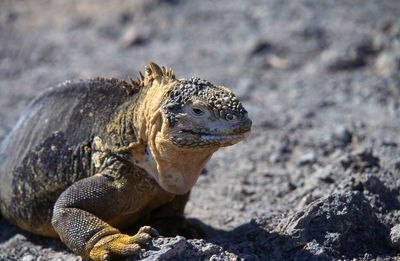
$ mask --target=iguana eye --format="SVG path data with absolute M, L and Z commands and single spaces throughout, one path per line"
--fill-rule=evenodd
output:
M 202 109 L 194 107 L 193 109 L 192 107 L 192 111 L 193 111 L 195 115 L 202 116 L 200 115 L 204 114 L 204 111 Z
M 202 105 L 198 105 L 190 104 L 185 107 L 184 111 L 194 118 L 199 119 L 205 119 L 209 117 L 210 115 L 209 111 L 204 107 Z

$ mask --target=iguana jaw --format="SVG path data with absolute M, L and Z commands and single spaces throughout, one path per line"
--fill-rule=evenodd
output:
M 212 122 L 208 124 L 204 124 L 201 126 L 185 126 L 180 128 L 178 127 L 171 138 L 171 142 L 175 144 L 176 146 L 184 148 L 201 148 L 217 146 L 229 146 L 235 144 L 249 136 L 252 123 L 250 119 L 246 118 L 240 122 L 231 124 L 221 121 Z
M 162 188 L 167 191 L 174 194 L 183 194 L 189 191 L 193 187 L 205 165 L 211 157 L 220 147 L 231 145 L 240 141 L 249 135 L 251 126 L 251 121 L 247 119 L 230 124 L 223 121 L 210 122 L 206 124 L 201 123 L 202 128 L 196 127 L 191 130 L 186 131 L 180 131 L 181 123 L 172 128 L 169 125 L 165 114 L 160 111 L 158 120 L 154 120 L 153 131 L 149 136 L 155 138 L 148 141 L 152 159 L 157 167 L 157 171 L 152 174 Z M 176 137 L 186 142 L 184 146 L 173 142 Z M 197 144 L 195 139 L 200 142 Z M 184 121 L 187 125 L 188 121 Z
M 234 129 L 228 129 L 224 132 L 220 131 L 210 131 L 206 134 L 202 133 L 200 129 L 195 129 L 195 134 L 182 132 L 178 131 L 180 136 L 192 140 L 191 136 L 202 137 L 207 137 L 214 141 L 202 146 L 192 143 L 192 146 L 183 146 L 175 144 L 173 140 L 176 134 L 175 128 L 171 129 L 168 125 L 168 121 L 163 113 L 159 110 L 153 110 L 153 113 L 147 115 L 150 120 L 151 124 L 144 124 L 147 128 L 146 133 L 147 141 L 146 139 L 147 150 L 143 153 L 133 152 L 135 163 L 145 169 L 157 182 L 164 190 L 173 194 L 185 194 L 194 186 L 202 170 L 215 151 L 216 151 L 222 146 L 227 146 L 235 143 L 243 139 L 249 135 L 249 127 L 245 128 L 241 127 L 237 129 L 241 132 L 232 132 Z
M 171 130 L 169 127 L 164 115 L 160 112 L 158 120 L 153 121 L 154 123 L 148 143 L 149 146 L 150 156 L 156 167 L 157 171 L 151 173 L 161 187 L 168 192 L 175 194 L 185 194 L 194 186 L 202 170 L 214 152 L 220 148 L 220 146 L 206 147 L 202 148 L 200 147 L 184 148 L 176 146 L 171 140 Z

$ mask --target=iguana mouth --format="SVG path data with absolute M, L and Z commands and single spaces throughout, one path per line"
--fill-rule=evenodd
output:
M 214 129 L 202 127 L 203 128 L 182 129 L 177 132 L 177 135 L 172 138 L 172 142 L 176 145 L 180 147 L 188 147 L 186 148 L 201 147 L 225 146 L 234 144 L 247 137 L 250 131 L 252 123 L 250 119 L 247 120 L 238 124 L 233 124 L 229 126 L 223 128 L 219 127 Z
M 209 136 L 226 136 L 244 133 L 251 130 L 251 125 L 246 125 L 248 126 L 240 126 L 232 128 L 212 129 L 200 128 L 196 129 L 184 129 L 180 130 L 180 133 L 185 133 L 194 135 Z

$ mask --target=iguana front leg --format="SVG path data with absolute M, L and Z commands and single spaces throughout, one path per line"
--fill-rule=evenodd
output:
M 127 187 L 124 182 L 116 181 L 111 178 L 98 174 L 98 175 L 80 180 L 72 185 L 60 195 L 54 207 L 52 221 L 52 225 L 64 243 L 72 250 L 76 253 L 86 258 L 90 258 L 94 260 L 109 260 L 114 256 L 125 256 L 139 253 L 140 246 L 148 242 L 152 236 L 158 235 L 157 231 L 150 227 L 142 227 L 135 236 L 131 236 L 124 234 L 104 221 L 109 220 L 120 215 L 127 203 L 128 198 Z
M 179 235 L 184 236 L 187 238 L 205 238 L 205 232 L 203 228 L 199 225 L 189 222 L 184 216 L 184 209 L 188 200 L 190 196 L 190 191 L 183 195 L 176 195 L 172 201 L 168 203 L 161 206 L 153 211 L 152 211 L 149 223 L 160 232 L 161 235 L 166 236 L 174 236 Z

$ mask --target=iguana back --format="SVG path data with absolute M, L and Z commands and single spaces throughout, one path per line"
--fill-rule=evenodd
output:
M 103 136 L 107 125 L 111 117 L 121 105 L 128 101 L 132 102 L 135 96 L 128 95 L 134 93 L 125 82 L 114 79 L 99 78 L 91 80 L 69 81 L 61 85 L 48 90 L 31 102 L 22 115 L 17 124 L 11 132 L 3 141 L 0 148 L 0 204 L 3 215 L 13 217 L 11 220 L 15 220 L 15 216 L 31 220 L 43 217 L 42 223 L 48 223 L 51 216 L 52 207 L 62 191 L 78 180 L 94 174 L 91 168 L 91 144 L 94 136 Z M 34 211 L 30 211 L 33 207 Z

